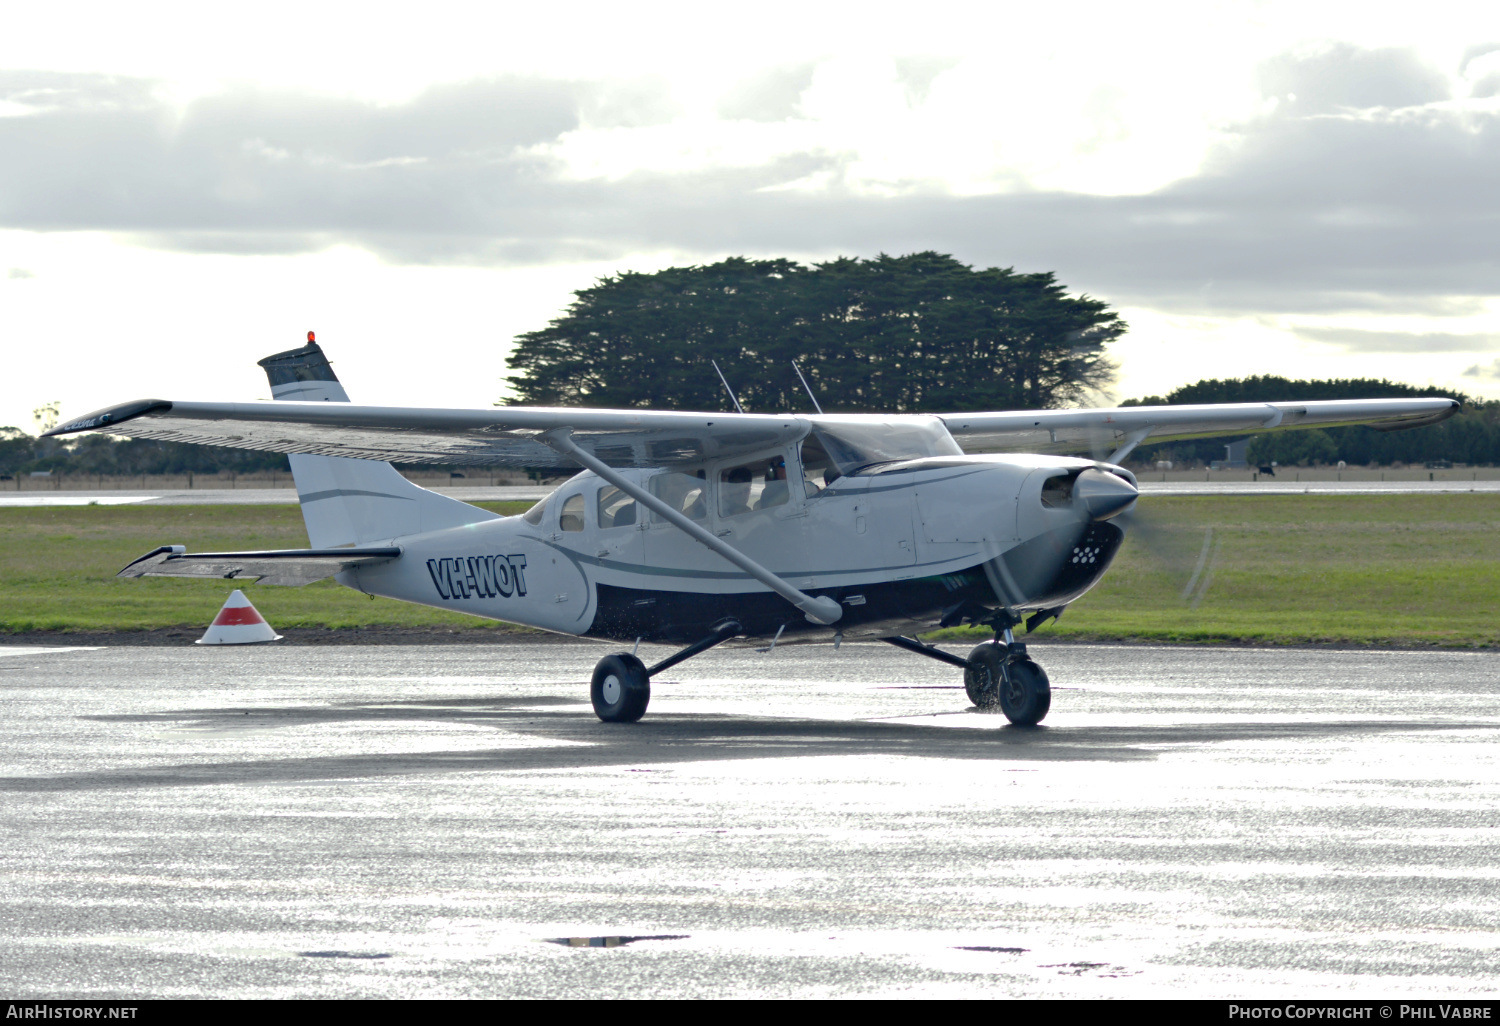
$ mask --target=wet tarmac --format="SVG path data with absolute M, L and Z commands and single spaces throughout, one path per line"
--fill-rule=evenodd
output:
M 715 651 L 667 672 L 642 724 L 603 725 L 591 715 L 584 684 L 601 647 L 514 640 L 494 647 L 0 649 L 0 859 L 0 989 L 9 997 L 201 996 L 536 997 L 954 995 L 1288 997 L 1493 995 L 1500 990 L 1500 654 L 1035 646 L 1057 689 L 1045 727 L 1026 731 L 970 710 L 951 668 L 876 644 Z

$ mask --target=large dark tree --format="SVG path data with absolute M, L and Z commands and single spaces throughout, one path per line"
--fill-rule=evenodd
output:
M 511 361 L 515 403 L 720 410 L 728 399 L 709 361 L 717 361 L 748 411 L 806 410 L 810 406 L 790 365 L 795 359 L 808 376 L 825 411 L 878 412 L 1043 408 L 1071 403 L 1111 381 L 1114 369 L 1103 348 L 1126 330 L 1124 322 L 1101 301 L 1068 295 L 1052 274 L 1019 274 L 1010 269 L 976 270 L 946 255 L 928 252 L 899 257 L 841 259 L 808 266 L 788 260 L 728 259 L 710 266 L 673 268 L 652 274 L 623 273 L 579 292 L 566 313 L 541 330 L 521 335 Z

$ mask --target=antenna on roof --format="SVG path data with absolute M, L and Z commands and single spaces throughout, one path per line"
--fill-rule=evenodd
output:
M 738 413 L 744 413 L 743 409 L 716 362 L 711 359 L 711 363 L 719 377 L 735 408 Z
M 821 407 L 816 398 L 806 379 L 795 361 L 792 361 L 792 365 L 809 397 L 813 404 L 816 411 L 819 415 L 823 414 Z

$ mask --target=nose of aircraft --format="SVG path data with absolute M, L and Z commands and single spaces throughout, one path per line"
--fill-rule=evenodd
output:
M 1092 519 L 1098 521 L 1106 520 L 1128 509 L 1137 499 L 1139 492 L 1131 483 L 1118 475 L 1097 469 L 1087 469 L 1080 473 L 1074 485 L 1074 498 L 1085 508 Z

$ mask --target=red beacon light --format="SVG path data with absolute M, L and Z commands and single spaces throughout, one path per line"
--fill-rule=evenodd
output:
M 308 343 L 315 343 L 315 335 L 314 331 L 307 331 L 307 339 Z

